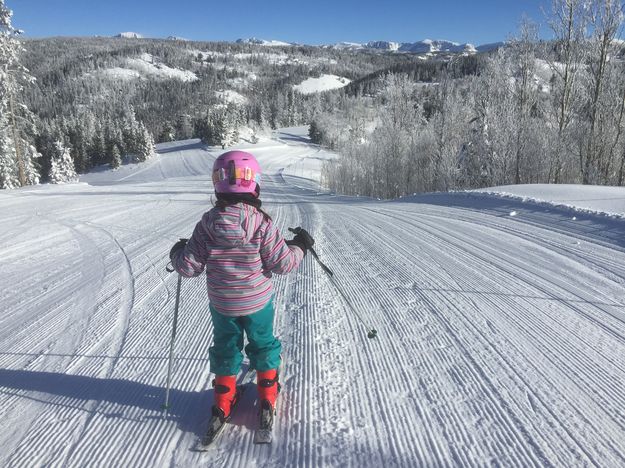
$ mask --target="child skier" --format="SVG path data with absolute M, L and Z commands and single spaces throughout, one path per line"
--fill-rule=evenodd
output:
M 273 415 L 279 389 L 278 378 L 281 344 L 273 334 L 274 309 L 271 273 L 286 274 L 297 267 L 315 240 L 301 228 L 292 240 L 285 241 L 269 215 L 261 209 L 260 190 L 260 166 L 252 154 L 241 151 L 229 151 L 219 156 L 213 166 L 213 180 L 217 201 L 212 209 L 204 214 L 189 240 L 182 239 L 173 246 L 170 253 L 172 264 L 178 273 L 186 277 L 198 276 L 206 268 L 207 286 L 214 332 L 213 346 L 209 349 L 210 369 L 216 376 L 214 381 L 215 397 L 212 409 L 213 420 L 220 426 L 229 419 L 232 406 L 236 399 L 236 378 L 243 358 L 242 353 L 245 332 L 249 341 L 244 350 L 257 374 L 257 386 L 262 408 L 269 409 Z

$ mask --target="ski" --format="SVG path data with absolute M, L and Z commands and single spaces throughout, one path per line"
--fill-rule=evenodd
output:
M 247 369 L 245 369 L 241 379 L 241 384 L 237 385 L 236 396 L 231 408 L 230 414 L 227 418 L 223 418 L 219 413 L 213 410 L 211 417 L 208 422 L 208 426 L 203 436 L 199 438 L 195 446 L 195 450 L 202 452 L 207 451 L 218 438 L 230 421 L 238 405 L 253 379 L 254 373 Z
M 274 422 L 275 410 L 268 401 L 263 400 L 260 405 L 259 418 L 259 425 L 254 435 L 254 444 L 271 444 L 273 439 L 272 431 Z
M 271 444 L 273 440 L 273 428 L 276 411 L 268 401 L 261 401 L 259 411 L 259 420 L 258 427 L 254 434 L 254 444 Z M 278 372 L 279 380 L 284 374 L 285 362 L 281 355 L 281 360 Z M 278 392 L 280 393 L 282 385 L 278 382 Z

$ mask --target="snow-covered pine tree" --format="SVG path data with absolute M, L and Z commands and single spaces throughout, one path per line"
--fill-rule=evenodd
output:
M 78 182 L 78 177 L 75 170 L 74 163 L 70 153 L 70 149 L 65 146 L 62 141 L 59 140 L 55 142 L 55 155 L 52 160 L 49 178 L 50 182 L 56 184 L 69 183 Z
M 0 189 L 10 189 L 19 187 L 19 180 L 17 166 L 15 163 L 13 142 L 9 136 L 0 132 Z M 0 125 L 2 125 L 4 114 L 0 114 Z
M 131 108 L 125 111 L 124 123 L 123 125 L 122 132 L 124 144 L 124 149 L 127 154 L 137 155 L 137 154 L 140 143 L 139 141 L 141 137 L 140 133 L 139 122 L 136 120 L 134 108 Z
M 108 161 L 106 147 L 106 140 L 104 130 L 99 124 L 92 140 L 90 148 L 90 161 L 93 166 L 104 164 Z
M 34 133 L 34 117 L 27 107 L 20 102 L 24 84 L 32 83 L 34 79 L 29 73 L 27 69 L 20 64 L 19 56 L 23 49 L 15 37 L 22 32 L 13 27 L 11 22 L 12 11 L 7 8 L 4 0 L 0 0 L 0 167 L 0 188 L 11 188 L 29 184 L 38 183 L 39 179 L 35 165 L 30 158 L 38 153 L 32 152 L 26 138 Z
M 122 163 L 121 156 L 121 154 L 119 148 L 116 144 L 114 144 L 111 150 L 111 160 L 110 162 L 111 168 L 116 169 L 120 167 Z
M 136 160 L 140 162 L 146 161 L 148 159 L 153 155 L 155 151 L 154 140 L 151 134 L 147 129 L 143 123 L 139 123 L 139 129 L 137 142 L 136 155 Z
M 158 138 L 159 142 L 168 142 L 175 141 L 176 139 L 176 135 L 175 130 L 172 124 L 168 122 L 166 122 L 163 126 L 163 128 Z
M 24 148 L 24 171 L 27 185 L 35 185 L 39 183 L 40 177 L 39 164 L 35 162 L 36 159 L 40 159 L 42 155 L 38 152 L 34 145 L 29 145 Z
M 313 119 L 310 124 L 308 134 L 312 143 L 319 144 L 321 144 L 323 139 L 322 131 L 319 127 L 318 123 Z
M 174 131 L 177 139 L 183 140 L 193 138 L 194 135 L 192 122 L 189 116 L 184 114 L 179 115 L 175 125 Z

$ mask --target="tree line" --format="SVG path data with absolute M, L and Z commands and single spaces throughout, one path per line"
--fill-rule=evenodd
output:
M 616 37 L 624 20 L 621 3 L 610 0 L 554 0 L 548 20 L 554 39 L 539 41 L 536 24 L 523 20 L 517 35 L 496 52 L 468 59 L 459 58 L 433 65 L 432 73 L 420 77 L 401 70 L 381 75 L 375 84 L 360 84 L 346 103 L 334 112 L 318 115 L 311 124 L 310 135 L 313 140 L 336 149 L 340 156 L 324 167 L 324 178 L 331 189 L 342 193 L 392 198 L 414 193 L 529 183 L 573 183 L 615 185 L 625 185 L 625 67 L 622 42 Z
M 16 145 L 10 121 L 0 128 L 5 142 L 0 154 L 5 169 L 0 180 L 0 188 L 10 188 L 42 181 L 53 181 L 51 170 L 67 149 L 76 173 L 84 173 L 96 166 L 108 163 L 113 169 L 125 161 L 146 159 L 154 150 L 153 143 L 200 137 L 206 144 L 224 146 L 235 144 L 239 137 L 238 128 L 244 124 L 254 130 L 253 140 L 264 130 L 310 122 L 313 115 L 334 107 L 339 93 L 328 93 L 323 96 L 305 96 L 295 92 L 292 86 L 311 76 L 332 73 L 354 79 L 406 59 L 379 55 L 364 57 L 354 53 L 302 46 L 266 49 L 261 46 L 215 42 L 210 43 L 140 39 L 77 38 L 22 39 L 11 25 L 11 14 L 2 0 L 3 23 L 0 47 L 8 52 L 0 57 L 3 70 L 11 70 L 11 94 L 3 93 L 4 116 L 15 116 L 18 122 L 15 127 L 20 139 Z M 122 70 L 140 57 L 146 57 L 144 66 L 192 71 L 197 79 L 186 81 L 167 76 L 126 79 L 109 75 L 109 70 Z M 234 89 L 242 98 L 232 103 L 225 94 Z M 19 178 L 21 165 L 30 175 Z M 12 113 L 9 108 L 9 94 L 15 105 Z

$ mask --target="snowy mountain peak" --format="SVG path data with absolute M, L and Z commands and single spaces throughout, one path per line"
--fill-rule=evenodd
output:
M 471 44 L 462 44 L 455 42 L 444 40 L 436 40 L 427 39 L 413 43 L 402 43 L 398 51 L 417 53 L 433 53 L 440 52 L 463 53 L 475 53 L 476 51 L 475 47 Z
M 392 52 L 401 52 L 421 54 L 429 54 L 442 52 L 472 54 L 477 53 L 479 49 L 472 44 L 468 43 L 460 43 L 444 40 L 439 40 L 425 39 L 425 40 L 414 42 L 404 42 L 402 43 L 390 41 L 371 41 L 364 44 L 348 42 L 340 42 L 326 47 L 342 50 L 359 50 L 364 49 L 385 51 Z
M 342 50 L 356 50 L 365 48 L 365 45 L 361 44 L 362 43 L 348 42 L 340 42 L 332 45 L 322 46 L 322 47 L 326 48 L 330 48 Z
M 401 44 L 397 42 L 383 41 L 369 41 L 364 47 L 372 49 L 385 50 L 392 51 L 396 51 L 400 48 Z
M 138 33 L 134 32 L 124 32 L 120 33 L 113 37 L 121 38 L 125 38 L 140 39 L 144 37 Z
M 253 37 L 252 38 L 242 39 L 237 39 L 235 43 L 242 44 L 248 44 L 268 46 L 291 46 L 294 44 L 286 42 L 273 40 L 266 40 Z

